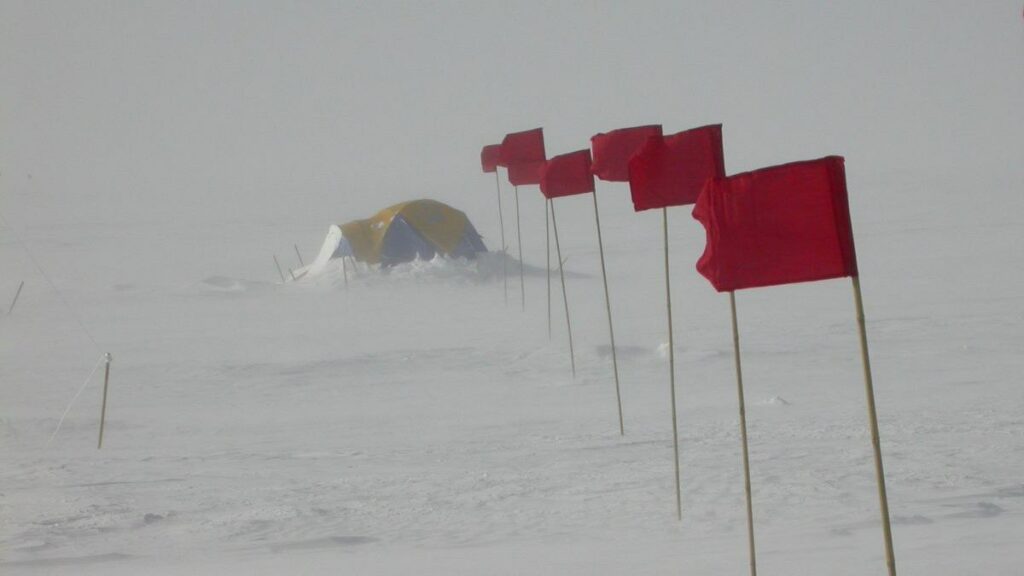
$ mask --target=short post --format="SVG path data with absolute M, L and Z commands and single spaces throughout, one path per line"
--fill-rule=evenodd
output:
M 294 249 L 300 263 L 300 266 L 305 267 L 304 262 L 300 252 L 297 246 L 297 244 L 293 244 Z
M 553 201 L 550 205 L 552 226 L 555 239 L 556 249 L 559 262 L 559 272 L 561 280 L 567 327 L 570 355 L 572 375 L 575 379 L 575 365 L 573 345 L 570 315 L 565 282 L 564 273 L 563 260 L 561 256 L 559 238 L 557 230 L 557 221 L 555 215 L 555 211 Z
M 281 280 L 282 285 L 286 281 L 282 271 L 282 270 L 275 253 L 273 257 L 277 270 L 281 279 Z
M 22 290 L 24 283 L 23 279 L 20 283 L 15 295 L 9 308 L 8 314 L 9 316 L 12 312 L 14 308 Z
M 105 371 L 103 392 L 101 408 L 101 413 L 99 431 L 98 444 L 97 448 L 102 449 L 105 423 L 105 416 L 107 403 L 110 368 L 112 357 L 110 353 L 106 353 L 104 357 L 105 363 Z
M 681 506 L 680 469 L 676 398 L 674 362 L 674 347 L 671 304 L 671 294 L 669 270 L 669 253 L 667 208 L 663 207 L 663 222 L 664 254 L 668 332 L 669 338 L 668 345 L 670 372 L 670 391 L 673 437 L 673 443 L 675 470 L 675 481 L 677 512 L 677 518 L 682 520 Z
M 896 571 L 890 517 L 888 505 L 876 409 L 865 324 L 865 317 L 859 280 L 859 276 L 851 276 L 852 281 L 859 335 L 862 363 L 864 374 L 870 432 L 874 455 L 875 471 L 882 522 L 885 554 L 889 576 L 896 576 Z
M 732 320 L 732 326 L 734 349 L 734 355 L 737 384 L 740 429 L 741 435 L 746 504 L 749 559 L 750 570 L 751 576 L 756 576 L 756 560 L 752 505 L 752 496 L 745 411 L 745 399 L 742 374 L 737 315 L 735 299 L 735 292 L 729 291 Z

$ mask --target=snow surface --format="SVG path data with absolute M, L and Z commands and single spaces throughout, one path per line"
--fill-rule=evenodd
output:
M 572 379 L 557 274 L 552 276 L 552 337 L 547 336 L 543 203 L 534 186 L 520 189 L 527 310 L 520 312 L 518 260 L 509 257 L 509 303 L 503 302 L 500 253 L 469 261 L 439 259 L 354 274 L 346 287 L 338 267 L 309 280 L 279 284 L 271 254 L 295 269 L 293 242 L 311 259 L 327 226 L 411 197 L 432 196 L 467 212 L 490 247 L 499 244 L 492 177 L 478 172 L 478 148 L 508 131 L 545 125 L 550 154 L 580 148 L 594 131 L 661 120 L 669 131 L 722 120 L 729 172 L 833 153 L 846 154 L 852 213 L 862 277 L 899 573 L 1015 575 L 1024 563 L 1024 323 L 1022 26 L 1015 2 L 923 3 L 898 9 L 844 7 L 654 7 L 635 23 L 620 6 L 602 5 L 562 40 L 553 32 L 580 10 L 549 5 L 550 19 L 530 30 L 531 10 L 492 6 L 463 10 L 283 8 L 85 7 L 10 2 L 0 12 L 0 100 L 15 103 L 0 110 L 0 305 L 26 282 L 13 314 L 0 316 L 0 570 L 5 574 L 715 574 L 747 571 L 746 530 L 728 301 L 694 272 L 704 232 L 682 207 L 669 213 L 684 519 L 675 520 L 660 213 L 633 213 L 625 184 L 597 183 L 619 357 L 626 435 L 619 437 L 591 197 L 556 201 L 579 371 Z M 760 571 L 764 574 L 884 574 L 881 535 L 850 282 L 839 280 L 738 293 Z M 639 33 L 644 47 L 679 49 L 679 62 L 628 50 L 610 69 L 626 75 L 638 62 L 679 76 L 651 86 L 643 107 L 633 108 L 628 82 L 601 92 L 585 82 L 610 66 L 587 52 L 620 48 Z M 96 450 L 102 370 L 98 371 L 48 445 L 63 409 L 107 350 L 113 357 L 104 448 Z M 502 36 L 491 46 L 491 21 L 523 32 L 529 50 L 500 73 L 479 64 L 520 44 Z M 430 63 L 447 58 L 469 95 L 458 99 L 431 75 Z M 532 68 L 562 100 L 554 106 L 517 84 Z M 412 132 L 387 154 L 350 141 L 398 134 L 402 123 Z M 736 43 L 695 62 L 684 55 L 711 44 L 715 30 L 730 30 Z M 513 192 L 503 189 L 507 244 L 516 256 Z M 561 47 L 581 69 L 563 73 L 542 57 Z M 354 90 L 332 67 L 336 60 L 364 86 Z M 432 33 L 446 16 L 452 44 Z M 386 37 L 420 50 L 385 51 Z M 410 165 L 383 173 L 394 152 Z M 457 126 L 449 139 L 436 132 L 440 125 Z M 434 144 L 420 155 L 409 140 Z M 618 37 L 610 22 L 631 22 Z M 601 30 L 605 38 L 574 45 Z M 757 75 L 770 62 L 776 76 Z

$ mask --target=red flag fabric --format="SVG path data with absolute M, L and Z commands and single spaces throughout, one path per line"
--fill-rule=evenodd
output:
M 589 148 L 553 157 L 545 163 L 541 173 L 540 189 L 546 198 L 553 198 L 586 193 L 595 191 L 594 177 L 591 168 L 591 156 Z
M 707 245 L 696 267 L 719 292 L 748 288 L 803 282 L 857 275 L 857 265 L 848 205 L 843 157 L 830 156 L 821 159 L 793 163 L 761 169 L 709 182 L 697 201 L 692 215 L 706 227 Z
M 606 133 L 598 133 L 591 138 L 591 147 L 593 151 L 593 163 L 592 170 L 597 177 L 603 180 L 625 182 L 629 180 L 628 161 L 645 143 L 649 137 L 662 135 L 662 128 L 659 124 L 619 129 Z
M 483 172 L 488 173 L 496 172 L 501 150 L 501 145 L 497 144 L 493 144 L 484 146 L 481 151 L 481 164 Z
M 530 130 L 507 134 L 500 145 L 499 166 L 510 167 L 516 164 L 539 162 L 544 162 L 546 158 L 542 128 L 538 128 Z
M 507 169 L 509 182 L 515 186 L 522 185 L 532 185 L 541 183 L 541 172 L 546 161 L 541 161 L 517 163 L 509 165 Z
M 715 124 L 687 130 L 668 136 L 651 136 L 629 162 L 629 180 L 635 211 L 695 203 L 708 179 L 720 179 L 725 177 L 721 124 Z

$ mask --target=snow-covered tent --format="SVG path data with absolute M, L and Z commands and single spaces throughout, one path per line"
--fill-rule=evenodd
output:
M 422 199 L 397 204 L 384 209 L 368 219 L 352 221 L 342 225 L 331 225 L 317 258 L 303 273 L 319 273 L 331 259 L 346 257 L 371 264 L 391 265 L 418 259 L 430 259 L 439 254 L 444 256 L 473 258 L 476 253 L 487 251 L 480 236 L 464 213 L 438 201 Z

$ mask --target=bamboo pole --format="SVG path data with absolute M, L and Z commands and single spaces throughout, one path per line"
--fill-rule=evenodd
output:
M 105 360 L 105 370 L 103 394 L 102 399 L 101 414 L 97 449 L 102 449 L 105 424 L 105 416 L 107 403 L 110 366 L 112 358 L 110 353 L 106 353 L 104 358 Z
M 669 273 L 669 253 L 667 208 L 663 206 L 663 224 L 664 254 L 667 313 L 669 342 L 670 388 L 675 474 L 675 481 L 677 512 L 677 519 L 682 520 L 680 476 L 679 449 L 675 381 L 674 345 L 672 321 L 670 280 Z
M 274 262 L 278 272 L 281 279 L 281 281 L 282 285 L 286 281 L 279 263 L 277 257 L 276 259 L 276 255 L 273 255 Z
M 508 288 L 507 271 L 506 244 L 504 230 L 502 209 L 500 187 L 500 180 L 497 168 L 495 168 L 496 188 L 501 242 L 502 274 L 504 290 L 504 300 L 506 307 L 508 303 Z
M 564 275 L 564 262 L 561 255 L 556 216 L 553 201 L 550 205 L 552 226 L 555 239 L 557 257 L 559 261 L 559 272 L 561 280 L 568 335 L 572 375 L 574 379 L 576 375 L 570 315 Z
M 20 283 L 12 302 L 9 307 L 8 314 L 9 315 L 11 314 L 17 302 L 23 287 L 24 283 L 23 279 Z M 550 336 L 550 327 L 549 329 L 549 338 Z M 549 319 L 549 326 L 550 324 L 550 317 Z
M 522 310 L 525 311 L 525 292 L 524 267 L 521 237 L 520 216 L 518 186 L 514 186 L 515 194 L 516 213 L 517 235 L 519 264 L 521 285 L 521 302 Z
M 294 249 L 300 263 L 300 267 L 301 266 L 305 267 L 303 259 L 296 244 L 293 244 Z
M 546 224 L 546 259 L 547 293 L 547 324 L 549 341 L 551 340 L 552 334 L 551 307 L 551 279 L 550 256 L 550 199 L 545 198 Z
M 732 320 L 732 326 L 739 412 L 739 418 L 742 446 L 742 453 L 744 472 L 744 481 L 746 504 L 750 575 L 756 576 L 756 559 L 752 505 L 752 497 L 745 406 L 737 315 L 735 297 L 735 292 L 729 291 Z
M 889 511 L 887 497 L 876 409 L 865 324 L 865 320 L 859 276 L 851 276 L 859 334 L 862 363 L 864 374 L 868 414 L 872 445 L 874 454 L 875 471 L 882 522 L 885 554 L 889 576 L 896 576 L 896 571 Z
M 601 264 L 602 276 L 604 287 L 612 356 L 618 414 L 620 430 L 620 435 L 624 435 L 624 426 L 617 358 L 609 293 L 603 248 L 603 244 L 600 224 L 596 188 L 592 193 L 594 205 L 595 215 L 595 219 Z

